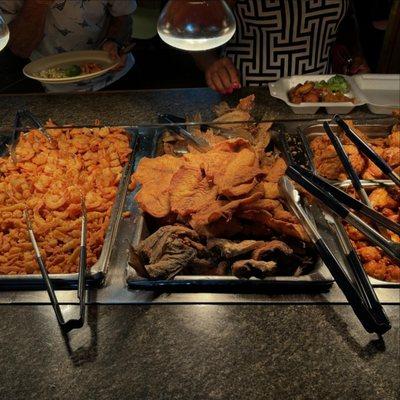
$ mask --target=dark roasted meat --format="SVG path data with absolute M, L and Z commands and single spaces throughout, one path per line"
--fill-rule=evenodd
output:
M 130 265 L 134 268 L 138 275 L 144 278 L 159 279 L 171 279 L 196 258 L 203 248 L 196 232 L 183 226 L 174 225 L 161 227 L 158 231 L 141 242 L 136 249 L 131 249 Z
M 236 261 L 232 266 L 232 273 L 236 276 L 240 278 L 249 278 L 253 276 L 262 279 L 268 276 L 272 276 L 276 275 L 277 271 L 277 266 L 275 262 L 271 261 L 267 262 L 250 259 L 248 260 L 244 260 Z

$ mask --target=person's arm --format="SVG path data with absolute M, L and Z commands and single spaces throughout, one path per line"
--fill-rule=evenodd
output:
M 352 11 L 345 17 L 340 26 L 339 29 L 336 42 L 340 45 L 344 46 L 347 50 L 352 61 L 351 65 L 349 65 L 349 72 L 352 74 L 365 73 L 370 71 L 367 63 L 363 54 L 362 47 L 359 39 L 358 24 L 356 17 L 353 12 L 353 10 L 349 10 Z
M 108 0 L 108 12 L 110 13 L 111 17 L 106 35 L 106 39 L 109 39 L 102 44 L 102 49 L 107 51 L 110 55 L 112 59 L 120 61 L 115 70 L 123 69 L 126 61 L 126 55 L 119 56 L 119 45 L 123 44 L 127 44 L 131 36 L 132 28 L 132 15 L 136 8 L 137 7 L 136 0 Z
M 14 54 L 22 58 L 28 58 L 41 41 L 43 37 L 46 15 L 54 0 L 25 0 L 19 12 L 9 25 L 10 35 L 9 48 Z
M 199 69 L 201 69 L 205 74 L 206 83 L 210 88 L 223 94 L 228 94 L 232 93 L 234 89 L 240 88 L 240 84 L 239 73 L 229 57 L 219 58 L 217 51 L 209 51 L 207 52 L 193 52 L 191 53 Z
M 211 51 L 201 52 L 192 52 L 191 54 L 200 70 L 204 71 L 207 85 L 212 89 L 223 94 L 228 93 L 232 93 L 234 89 L 240 88 L 240 83 L 239 74 L 236 68 L 232 62 L 228 57 L 220 58 L 216 49 Z M 236 0 L 226 0 L 227 4 L 232 8 L 236 5 Z
M 119 63 L 115 70 L 119 70 L 123 68 L 125 64 L 126 60 L 126 54 L 119 56 L 119 44 L 124 44 L 128 42 L 130 38 L 132 29 L 132 20 L 131 15 L 124 15 L 126 16 L 112 17 L 111 18 L 109 26 L 106 36 L 107 40 L 102 44 L 102 49 L 108 52 L 110 56 L 113 60 L 119 61 Z

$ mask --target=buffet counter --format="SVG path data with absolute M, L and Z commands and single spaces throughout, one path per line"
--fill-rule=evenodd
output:
M 82 329 L 62 335 L 45 291 L 0 291 L 0 359 L 4 367 L 0 383 L 2 398 L 63 398 L 214 399 L 332 398 L 395 399 L 400 394 L 399 371 L 399 289 L 379 287 L 376 291 L 392 323 L 392 329 L 381 338 L 365 332 L 336 284 L 326 293 L 245 294 L 199 293 L 158 294 L 127 289 L 121 258 L 125 254 L 124 243 L 117 242 L 104 288 L 89 290 L 87 323 Z M 71 95 L 48 95 L 0 96 L 1 127 L 12 127 L 15 113 L 19 109 L 27 108 L 43 121 L 50 118 L 59 124 L 87 125 L 99 119 L 102 124 L 134 126 L 156 122 L 159 113 L 194 114 L 199 111 L 206 120 L 212 106 L 220 101 L 222 97 L 207 89 L 184 89 L 180 90 L 141 91 Z M 267 89 L 246 89 L 226 100 L 233 103 L 247 94 L 256 93 L 256 105 L 254 115 L 259 118 L 282 120 L 311 119 L 306 115 L 294 115 L 283 102 L 270 97 Z M 66 315 L 74 315 L 77 300 L 75 291 L 62 290 L 56 292 Z M 367 109 L 360 108 L 352 112 L 352 118 L 363 118 Z M 314 118 L 323 118 L 325 114 L 318 114 Z

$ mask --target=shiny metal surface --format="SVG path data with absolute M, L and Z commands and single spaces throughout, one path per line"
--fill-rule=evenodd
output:
M 268 293 L 255 294 L 235 293 L 159 293 L 147 291 L 129 290 L 126 283 L 126 269 L 128 254 L 129 240 L 125 240 L 131 236 L 132 223 L 136 220 L 132 218 L 122 219 L 116 227 L 116 235 L 113 247 L 110 250 L 110 257 L 107 274 L 102 288 L 92 288 L 88 290 L 88 304 L 95 304 L 289 304 L 293 303 L 302 304 L 348 304 L 346 299 L 335 283 L 327 293 L 284 293 L 280 294 Z M 22 291 L 0 291 L 0 304 L 50 304 L 47 293 L 43 290 L 26 290 Z M 377 286 L 373 283 L 379 300 L 384 304 L 400 304 L 400 288 L 384 288 Z M 60 304 L 79 304 L 75 291 L 67 290 L 56 290 Z M 133 209 L 133 193 L 127 196 L 123 209 Z M 148 134 L 148 140 L 155 140 L 152 136 Z
M 347 304 L 347 300 L 335 283 L 329 292 L 316 294 L 306 293 L 284 294 L 236 294 L 214 293 L 158 293 L 154 292 L 129 290 L 126 283 L 126 272 L 125 268 L 128 256 L 128 242 L 121 240 L 130 230 L 129 220 L 121 220 L 118 229 L 118 233 L 110 260 L 109 269 L 104 287 L 99 289 L 91 288 L 88 292 L 88 303 L 93 304 L 149 304 L 153 303 L 160 304 L 224 304 L 228 303 L 237 304 L 287 304 L 291 303 L 306 304 Z M 0 304 L 50 304 L 47 293 L 43 291 L 0 291 Z M 379 288 L 374 288 L 380 301 L 384 304 L 400 304 L 400 290 L 395 288 Z M 57 294 L 60 304 L 79 304 L 75 291 L 59 290 Z
M 111 253 L 116 237 L 118 225 L 118 221 L 120 220 L 130 178 L 134 165 L 135 156 L 133 150 L 127 164 L 124 169 L 121 179 L 110 219 L 101 253 L 99 258 L 95 265 L 94 264 L 86 276 L 90 286 L 101 286 L 108 271 Z M 12 288 L 30 289 L 39 288 L 44 288 L 43 279 L 40 274 L 30 275 L 0 275 L 0 290 Z M 78 273 L 70 274 L 49 274 L 56 287 L 61 288 L 76 288 L 78 281 Z M 134 151 L 137 139 L 137 132 L 133 129 L 125 128 L 129 132 L 130 146 Z M 5 149 L 0 149 L 0 155 L 4 154 Z
M 383 117 L 373 121 L 366 119 L 354 120 L 358 128 L 367 136 L 373 138 L 385 137 L 390 134 L 392 127 L 396 123 L 396 119 L 391 117 Z M 300 125 L 300 128 L 304 134 L 309 144 L 316 136 L 326 135 L 323 125 L 319 122 L 316 124 L 311 124 L 307 122 Z M 395 184 L 390 180 L 379 179 L 375 180 L 361 180 L 362 185 L 365 189 L 368 192 L 380 186 L 389 187 L 393 187 Z M 396 283 L 383 281 L 370 277 L 369 278 L 371 283 L 375 288 L 382 287 L 400 289 L 400 284 Z M 342 181 L 330 181 L 337 187 L 346 190 L 353 185 L 349 179 Z M 337 225 L 339 223 L 336 217 L 331 223 Z M 331 128 L 336 131 L 338 127 L 332 124 Z M 311 152 L 311 148 L 307 149 Z M 397 300 L 400 300 L 399 295 Z M 334 228 L 336 231 L 337 227 Z
M 128 286 L 134 289 L 142 289 L 151 290 L 155 287 L 160 288 L 170 288 L 171 291 L 184 290 L 188 291 L 191 286 L 193 290 L 202 291 L 215 291 L 219 288 L 220 290 L 231 291 L 235 289 L 242 290 L 262 290 L 267 291 L 269 287 L 276 289 L 280 288 L 291 287 L 297 291 L 299 287 L 308 288 L 312 290 L 326 291 L 334 280 L 329 271 L 319 258 L 316 262 L 312 271 L 306 274 L 297 277 L 293 276 L 279 276 L 267 277 L 262 280 L 256 279 L 239 279 L 234 276 L 208 276 L 178 275 L 172 280 L 166 280 L 150 281 L 142 278 L 137 275 L 135 270 L 127 264 L 127 276 Z M 143 157 L 151 157 L 162 154 L 161 145 L 162 130 L 149 130 L 140 133 L 139 138 L 139 143 L 136 154 L 135 165 L 137 165 Z M 135 201 L 134 206 L 129 208 L 135 209 L 135 218 L 132 222 L 132 228 L 133 236 L 131 242 L 134 247 L 138 245 L 140 241 L 148 236 L 148 232 L 144 216 Z

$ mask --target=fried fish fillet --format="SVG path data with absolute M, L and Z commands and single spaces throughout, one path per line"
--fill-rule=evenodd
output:
M 209 204 L 214 202 L 217 198 L 218 188 L 207 178 L 202 170 L 196 166 L 183 164 L 173 176 L 168 190 L 170 197 L 171 211 L 176 213 L 182 217 L 186 217 L 201 210 Z
M 135 182 L 142 185 L 140 190 L 136 196 L 136 199 L 143 210 L 153 216 L 159 218 L 167 216 L 171 212 L 170 195 L 169 189 L 172 177 L 179 169 L 183 164 L 183 159 L 168 155 L 164 155 L 156 158 L 143 158 L 140 162 L 138 167 L 134 175 Z

